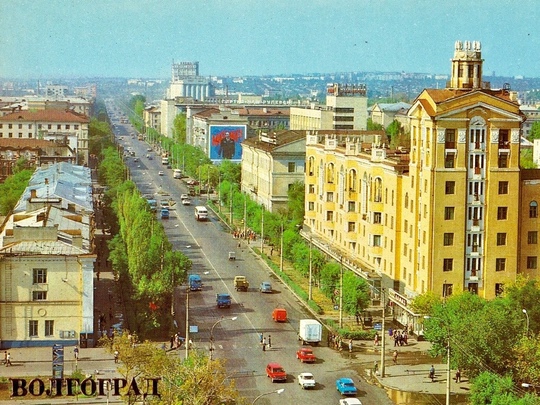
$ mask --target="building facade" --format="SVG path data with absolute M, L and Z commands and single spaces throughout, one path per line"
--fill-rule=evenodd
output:
M 378 141 L 367 147 L 351 137 L 321 136 L 307 136 L 306 209 L 306 226 L 311 234 L 342 256 L 350 269 L 369 280 L 376 290 L 378 284 L 387 289 L 396 310 L 396 318 L 407 326 L 414 317 L 408 306 L 410 299 L 430 290 L 442 297 L 465 290 L 489 299 L 500 295 L 506 286 L 515 281 L 518 274 L 537 276 L 537 204 L 540 185 L 538 171 L 526 171 L 519 168 L 520 144 L 520 126 L 524 119 L 513 93 L 506 89 L 493 89 L 481 79 L 483 61 L 479 42 L 457 42 L 452 63 L 452 77 L 446 89 L 426 89 L 416 98 L 408 112 L 410 128 L 410 151 L 388 149 Z

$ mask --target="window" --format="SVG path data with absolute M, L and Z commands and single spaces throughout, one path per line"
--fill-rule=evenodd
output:
M 453 269 L 453 259 L 451 258 L 445 258 L 443 262 L 443 271 L 452 271 Z
M 380 247 L 381 245 L 381 235 L 373 235 L 373 246 Z
M 508 194 L 508 181 L 499 181 L 498 192 L 498 194 Z
M 452 295 L 453 289 L 453 284 L 445 284 L 447 283 L 443 284 L 443 297 L 446 297 Z
M 348 231 L 351 232 L 355 232 L 355 222 L 348 222 Z
M 373 223 L 376 224 L 381 224 L 382 222 L 382 213 L 380 212 L 374 212 L 373 217 Z
M 528 256 L 527 259 L 527 269 L 536 269 L 537 267 L 537 256 Z
M 453 245 L 454 235 L 453 233 L 444 233 L 444 242 L 443 240 L 444 246 L 451 246 Z
M 355 212 L 355 202 L 353 201 L 349 201 L 348 204 L 348 212 Z
M 47 292 L 45 291 L 33 291 L 32 293 L 32 297 L 33 301 L 43 301 L 47 299 Z
M 65 127 L 66 130 L 70 130 L 70 125 L 68 124 L 66 124 Z
M 536 201 L 532 201 L 530 204 L 529 209 L 529 217 L 532 218 L 537 218 L 538 214 L 538 205 Z
M 30 320 L 29 323 L 29 336 L 32 337 L 37 337 L 38 335 L 38 321 L 34 320 Z
M 529 231 L 528 234 L 528 244 L 537 244 L 538 236 L 538 232 L 536 231 Z
M 455 192 L 455 181 L 446 181 L 445 186 L 445 194 L 454 194 Z
M 506 263 L 506 259 L 504 258 L 497 258 L 496 261 L 496 271 L 505 271 Z
M 52 320 L 46 320 L 45 323 L 45 336 L 54 336 L 54 321 Z
M 313 184 L 309 184 L 308 189 L 310 194 L 314 194 L 315 192 L 315 185 Z
M 34 269 L 33 270 L 33 284 L 43 284 L 47 283 L 47 270 L 42 268 L 36 268 Z
M 290 173 L 294 173 L 296 170 L 296 166 L 295 162 L 288 162 L 288 172 Z
M 455 129 L 445 129 L 445 148 L 448 149 L 456 149 Z
M 57 130 L 61 130 L 61 124 L 57 124 Z
M 497 219 L 500 220 L 506 220 L 507 218 L 508 207 L 498 207 L 497 215 Z
M 454 218 L 454 207 L 445 207 L 445 220 L 453 220 Z
M 308 210 L 310 211 L 314 211 L 314 202 L 308 202 Z
M 49 130 L 52 129 L 52 124 L 48 124 L 47 126 Z
M 327 221 L 333 221 L 333 211 L 327 211 L 326 218 Z
M 444 167 L 447 168 L 454 168 L 455 166 L 455 155 L 452 153 L 447 153 L 445 157 Z
M 497 233 L 497 246 L 505 246 L 506 244 L 506 238 L 507 234 L 505 233 Z
M 327 197 L 326 201 L 328 202 L 332 202 L 334 201 L 333 196 L 334 196 L 333 192 L 327 192 Z
M 495 296 L 501 296 L 504 292 L 504 284 L 502 283 L 495 283 Z
M 498 167 L 501 168 L 507 168 L 508 166 L 508 154 L 504 153 L 500 154 L 499 153 L 498 162 Z
M 75 124 L 77 125 L 74 125 L 74 129 L 77 130 L 79 129 L 79 125 Z

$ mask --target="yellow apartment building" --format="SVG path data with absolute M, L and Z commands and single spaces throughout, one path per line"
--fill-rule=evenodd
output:
M 392 151 L 379 141 L 368 146 L 355 136 L 313 135 L 306 138 L 306 211 L 305 226 L 320 245 L 325 246 L 351 270 L 368 279 L 375 294 L 380 293 L 378 286 L 386 288 L 397 320 L 406 326 L 414 322 L 414 314 L 409 309 L 410 299 L 429 290 L 444 296 L 466 290 L 489 299 L 502 293 L 505 286 L 515 281 L 519 273 L 537 277 L 538 196 L 540 189 L 539 170 L 521 170 L 519 166 L 521 125 L 524 119 L 515 96 L 508 88 L 491 89 L 490 84 L 482 81 L 481 44 L 475 41 L 455 44 L 451 79 L 445 89 L 425 89 L 414 101 L 408 112 L 410 132 L 410 150 Z

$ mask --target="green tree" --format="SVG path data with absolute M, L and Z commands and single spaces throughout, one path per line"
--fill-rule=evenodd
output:
M 537 166 L 533 159 L 533 153 L 532 149 L 522 149 L 520 152 L 520 167 L 523 169 L 533 169 L 537 168 Z
M 186 114 L 184 113 L 180 113 L 175 116 L 173 124 L 173 135 L 176 142 L 180 144 L 185 144 L 186 142 Z
M 510 302 L 515 312 L 519 314 L 518 319 L 521 319 L 521 326 L 518 330 L 525 332 L 527 318 L 522 312 L 524 308 L 527 312 L 527 314 L 529 321 L 529 333 L 532 335 L 536 335 L 540 333 L 540 308 L 537 303 L 540 302 L 540 285 L 538 280 L 521 277 L 516 282 L 516 283 L 506 288 L 505 295 Z
M 0 215 L 8 215 L 16 205 L 27 186 L 33 172 L 32 170 L 23 170 L 17 172 L 10 176 L 8 176 L 4 182 L 0 184 Z
M 513 348 L 512 357 L 513 360 L 511 364 L 515 381 L 524 381 L 534 386 L 540 386 L 540 343 L 537 335 L 532 337 L 526 336 L 522 337 Z
M 540 139 L 540 121 L 536 121 L 532 124 L 528 139 L 530 140 L 539 139 Z
M 371 304 L 370 291 L 370 287 L 364 279 L 359 277 L 350 271 L 345 271 L 343 275 L 343 310 L 350 315 L 353 315 L 357 313 L 362 313 Z
M 372 122 L 374 121 L 370 118 L 368 118 L 367 123 L 367 130 L 371 131 L 376 130 L 384 130 L 384 127 L 380 124 Z
M 521 397 L 515 393 L 518 392 L 510 376 L 501 376 L 494 373 L 487 372 L 483 372 L 472 380 L 471 389 L 471 393 L 469 397 L 469 403 L 472 405 L 538 405 L 540 401 L 538 397 L 528 394 Z
M 142 118 L 144 109 L 144 105 L 146 101 L 146 99 L 144 95 L 138 94 L 133 96 L 130 100 L 128 104 L 130 108 L 135 114 L 137 116 L 141 118 Z
M 412 300 L 410 305 L 411 309 L 414 313 L 427 315 L 431 314 L 435 305 L 441 305 L 442 301 L 441 297 L 433 291 L 429 291 L 417 296 Z
M 402 132 L 401 124 L 396 120 L 393 120 L 391 124 L 386 128 L 386 133 L 390 140 L 390 143 L 393 144 L 394 142 Z
M 305 186 L 303 182 L 296 181 L 289 187 L 288 192 L 288 217 L 292 223 L 299 226 L 303 223 L 304 219 L 305 207 Z

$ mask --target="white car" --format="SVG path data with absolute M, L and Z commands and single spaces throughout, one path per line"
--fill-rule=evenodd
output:
M 158 174 L 159 176 L 163 176 L 164 174 L 164 172 L 163 171 L 159 171 Z
M 191 204 L 191 200 L 189 198 L 186 198 L 182 199 L 182 204 L 185 206 L 189 206 Z
M 188 194 L 181 194 L 181 200 L 188 199 L 189 199 L 189 198 Z
M 314 377 L 312 373 L 305 372 L 298 375 L 298 382 L 300 386 L 304 389 L 310 388 L 314 388 L 316 384 Z
M 362 403 L 359 399 L 355 398 L 345 398 L 339 400 L 339 405 L 362 405 Z

